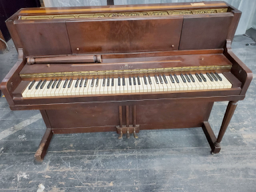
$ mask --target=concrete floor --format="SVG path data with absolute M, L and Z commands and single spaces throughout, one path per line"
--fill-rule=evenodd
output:
M 142 191 L 149 192 L 153 191 L 194 192 L 198 191 L 203 192 L 256 192 L 256 120 L 255 116 L 256 104 L 255 98 L 256 88 L 256 78 L 248 90 L 246 99 L 239 103 L 232 120 L 223 140 L 221 153 L 214 156 L 210 154 L 210 148 L 201 128 L 189 129 L 140 131 L 138 141 L 132 137 L 128 139 L 118 140 L 116 133 L 95 133 L 60 135 L 54 136 L 44 161 L 41 165 L 34 164 L 33 157 L 45 130 L 45 126 L 38 111 L 11 111 L 8 107 L 5 98 L 0 98 L 0 192 L 5 191 L 11 192 L 16 191 L 37 191 L 39 184 L 43 184 L 46 192 L 69 192 L 100 191 L 104 192 L 113 191 L 119 192 L 128 191 Z M 256 73 L 256 47 L 244 45 L 253 41 L 249 38 L 244 36 L 236 36 L 233 43 L 233 50 L 243 62 Z M 6 74 L 17 59 L 17 54 L 10 41 L 11 50 L 0 56 L 0 80 Z M 214 132 L 218 132 L 227 103 L 226 102 L 215 103 L 210 119 Z

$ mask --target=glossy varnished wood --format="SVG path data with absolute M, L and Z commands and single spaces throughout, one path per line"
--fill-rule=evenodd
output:
M 0 86 L 12 110 L 40 110 L 47 128 L 45 134 L 35 155 L 35 160 L 42 161 L 46 153 L 53 134 L 92 132 L 116 131 L 120 137 L 125 134 L 129 137 L 133 132 L 135 139 L 139 130 L 202 127 L 213 153 L 218 153 L 220 149 L 220 143 L 234 112 L 237 102 L 243 99 L 252 79 L 252 73 L 243 62 L 238 59 L 231 50 L 231 43 L 242 12 L 223 2 L 205 2 L 202 4 L 186 3 L 143 5 L 109 6 L 70 8 L 57 8 L 23 9 L 17 12 L 6 22 L 15 45 L 19 52 L 18 61 L 5 78 Z M 166 92 L 143 93 L 100 95 L 87 95 L 33 98 L 23 98 L 22 93 L 31 80 L 40 80 L 39 75 L 35 78 L 24 76 L 30 74 L 68 72 L 76 74 L 82 71 L 106 71 L 139 70 L 132 75 L 144 75 L 139 69 L 163 69 L 173 67 L 200 67 L 213 65 L 221 67 L 215 71 L 223 73 L 232 85 L 231 89 L 201 90 L 193 90 Z M 128 17 L 117 17 L 74 19 L 22 20 L 18 16 L 65 14 L 109 13 L 147 11 L 207 9 L 212 8 L 227 8 L 228 12 L 222 13 L 192 14 L 182 14 L 178 15 L 140 17 L 136 16 Z M 220 131 L 216 139 L 208 121 L 213 104 L 218 101 L 229 101 Z M 93 63 L 95 55 L 100 55 L 101 62 Z M 221 69 L 222 66 L 231 66 L 229 69 Z M 62 75 L 61 79 L 68 78 L 68 75 Z M 38 60 L 40 64 L 31 61 Z M 53 77 L 44 77 L 45 80 Z M 211 72 L 210 69 L 203 72 Z M 179 70 L 174 72 L 180 74 Z M 168 73 L 160 72 L 167 75 Z

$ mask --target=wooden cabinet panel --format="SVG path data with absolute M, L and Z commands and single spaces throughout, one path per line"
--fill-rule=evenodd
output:
M 21 22 L 16 24 L 16 27 L 24 49 L 26 55 L 36 55 L 34 56 L 43 55 L 48 55 L 67 54 L 71 54 L 70 45 L 68 36 L 66 28 L 65 22 L 51 23 L 29 23 L 31 22 L 25 23 Z
M 69 35 L 72 51 L 74 53 L 111 52 L 133 52 L 144 51 L 177 50 L 178 48 L 183 18 L 182 17 L 178 17 L 173 19 L 139 19 L 119 20 L 99 21 L 73 22 L 71 21 L 67 22 L 67 27 Z
M 207 16 L 199 17 L 185 17 L 184 19 L 182 32 L 179 49 L 182 50 L 206 49 L 210 49 L 223 48 L 225 44 L 226 38 L 227 40 L 228 31 L 230 25 L 233 17 L 233 15 L 228 13 L 228 14 L 224 15 L 221 17 L 218 15 Z

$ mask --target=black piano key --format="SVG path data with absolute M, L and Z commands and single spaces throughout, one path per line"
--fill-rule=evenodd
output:
M 186 79 L 184 78 L 183 74 L 180 74 L 181 78 L 184 83 L 186 83 Z
M 79 79 L 78 77 L 75 84 L 75 88 L 77 88 L 79 83 Z
M 222 79 L 216 71 L 215 73 L 216 77 L 221 81 L 222 81 Z
M 188 83 L 189 82 L 190 84 L 191 81 L 188 75 L 186 74 L 184 74 L 185 77 Z
M 135 86 L 136 84 L 136 79 L 137 78 L 133 77 L 133 82 Z
M 218 79 L 211 71 L 210 74 L 216 82 L 217 80 L 218 82 Z
M 110 78 L 108 76 L 107 83 L 108 88 L 110 84 Z
M 206 79 L 202 73 L 199 73 L 200 76 L 204 82 L 208 82 L 207 81 Z
M 167 79 L 165 75 L 163 75 L 163 77 L 165 84 L 169 84 L 168 83 Z
M 114 78 L 112 78 L 112 86 L 114 86 Z
M 202 83 L 202 80 L 200 76 L 196 73 L 195 75 L 200 83 L 201 81 Z
M 147 85 L 147 81 L 146 76 L 142 77 L 144 78 L 144 84 Z
M 82 77 L 79 85 L 79 87 L 82 87 L 83 81 L 84 79 Z
M 36 88 L 37 90 L 42 82 L 42 80 L 40 80 L 36 86 Z
M 43 89 L 45 84 L 46 84 L 46 80 L 44 80 L 40 87 L 40 89 Z
M 85 78 L 84 85 L 85 88 L 87 86 L 88 78 Z
M 35 80 L 33 80 L 31 84 L 30 84 L 28 88 L 29 90 L 34 86 L 35 82 Z
M 172 83 L 176 83 L 175 82 L 172 75 L 170 73 L 169 77 L 170 75 L 170 79 Z
M 141 85 L 140 81 L 140 77 L 138 75 L 137 77 L 138 85 Z
M 103 78 L 102 85 L 104 88 L 105 86 L 105 78 Z
M 195 83 L 195 80 L 193 76 L 189 73 L 189 76 L 193 83 L 194 81 Z
M 207 77 L 211 80 L 209 81 L 213 81 L 213 79 L 208 72 L 207 74 L 206 72 Z
M 122 78 L 123 82 L 122 85 L 125 86 L 125 78 L 124 77 Z
M 150 85 L 152 85 L 152 83 L 150 75 L 148 75 L 148 80 Z
M 63 88 L 66 88 L 68 81 L 68 79 L 66 79 L 64 83 Z
M 52 88 L 53 90 L 58 80 L 56 78 L 52 85 Z
M 60 78 L 57 84 L 56 88 L 59 88 L 60 85 L 62 80 Z
M 119 81 L 121 81 L 119 76 L 118 79 L 118 86 L 122 85 L 121 84 L 121 82 Z
M 176 75 L 175 73 L 174 75 L 173 75 L 176 82 L 179 83 L 179 80 L 177 76 Z
M 161 76 L 162 75 L 157 76 L 159 77 L 159 80 L 161 84 L 163 84 L 163 80 Z
M 96 79 L 92 78 L 91 85 L 89 86 L 94 87 L 94 80 Z
M 159 83 L 157 76 L 158 75 L 153 76 L 155 77 L 156 84 L 160 84 Z
M 95 83 L 95 87 L 98 87 L 99 79 L 100 78 L 97 78 Z
M 132 81 L 130 76 L 129 79 L 129 85 L 132 86 Z
M 53 81 L 53 79 L 51 79 L 47 86 L 47 89 L 50 89 L 51 85 Z
M 68 88 L 70 88 L 72 84 L 73 80 L 72 78 L 71 78 L 68 85 Z

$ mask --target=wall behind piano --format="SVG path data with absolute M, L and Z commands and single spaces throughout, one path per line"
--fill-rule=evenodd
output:
M 236 32 L 236 35 L 245 34 L 246 30 L 252 27 L 256 28 L 256 1 L 254 0 L 224 0 L 228 3 L 237 8 L 243 12 L 242 17 L 239 23 L 239 25 Z M 107 4 L 107 0 L 44 0 L 44 3 L 45 7 L 64 7 L 83 6 L 96 6 L 105 5 Z M 198 2 L 203 0 L 114 0 L 115 5 L 139 4 L 145 4 L 164 3 L 185 2 Z M 204 0 L 207 1 L 214 1 L 212 0 Z

